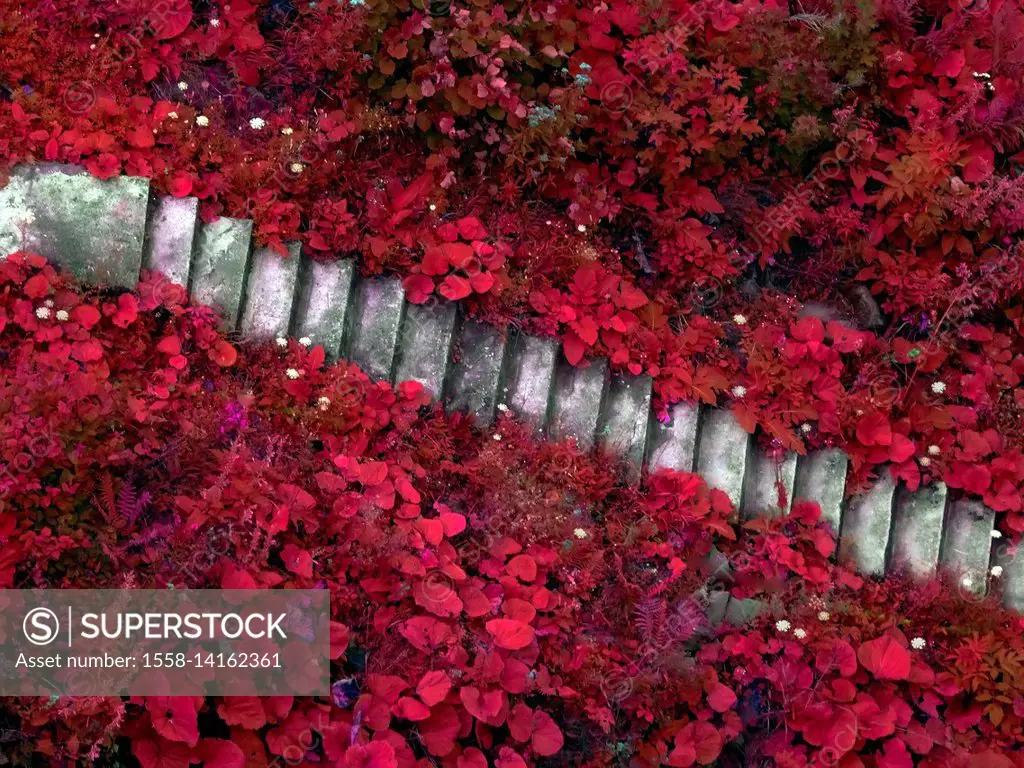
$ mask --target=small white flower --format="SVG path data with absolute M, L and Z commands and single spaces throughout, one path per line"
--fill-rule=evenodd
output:
M 290 165 L 290 169 L 292 173 L 299 174 L 303 172 L 305 167 L 302 163 L 295 162 Z
M 911 647 L 916 650 L 920 650 L 926 647 L 927 641 L 922 637 L 916 637 L 911 640 Z
M 509 408 L 506 404 L 502 403 L 500 403 L 496 406 L 497 410 L 503 413 L 508 412 Z
M 993 529 L 991 532 L 991 538 L 994 539 L 998 539 L 1002 537 L 1002 532 L 997 529 Z
M 37 318 L 42 319 L 46 319 L 50 317 L 51 311 L 48 307 L 40 307 L 35 310 L 35 314 Z
M 746 325 L 747 321 L 746 317 L 741 314 L 735 314 L 732 318 L 733 323 L 740 326 Z
M 294 131 L 291 127 L 285 127 L 281 129 L 281 134 L 286 135 L 292 135 Z
M 317 402 L 319 407 L 321 411 L 326 411 L 330 405 L 331 402 L 329 398 L 325 396 L 321 396 Z
M 274 342 L 280 347 L 285 347 L 289 344 L 285 337 L 277 337 Z
M 429 206 L 429 210 L 432 211 L 432 212 L 437 210 L 437 208 L 436 204 L 431 203 Z
M 588 230 L 587 229 L 586 225 L 581 224 L 577 226 L 577 230 L 582 233 L 586 232 Z
M 777 621 L 775 625 L 776 630 L 783 633 L 788 632 L 791 626 L 790 622 L 784 619 Z
M 299 338 L 299 343 L 304 347 L 308 347 L 312 345 L 312 340 L 308 337 L 304 337 Z
M 810 423 L 804 422 L 806 423 L 801 424 L 800 429 L 805 435 L 811 432 L 813 428 Z
M 174 120 L 178 119 L 178 114 L 174 111 L 172 111 L 167 114 L 167 118 Z
M 797 639 L 804 639 L 806 636 L 806 631 L 800 628 L 796 628 L 793 633 Z
M 986 72 L 973 72 L 972 74 L 975 78 L 986 79 L 990 79 L 991 77 L 990 73 Z
M 941 454 L 941 448 L 937 445 L 933 444 L 928 446 L 927 450 L 928 454 L 933 456 L 937 456 Z
M 830 614 L 826 611 L 820 611 L 817 616 L 818 619 L 823 622 L 826 622 L 830 620 Z
M 742 399 L 747 394 L 747 390 L 743 385 L 738 385 L 732 388 L 731 393 L 734 397 L 738 399 Z
M 920 466 L 925 467 L 929 467 L 931 464 L 931 460 L 927 457 L 920 457 L 919 462 Z
M 931 391 L 936 394 L 941 394 L 945 392 L 946 388 L 946 384 L 941 381 L 937 381 L 932 383 L 931 387 Z
M 264 128 L 266 124 L 265 119 L 258 117 L 253 117 L 249 122 L 250 127 L 255 130 L 260 130 Z
M 960 583 L 964 588 L 971 588 L 973 585 L 973 579 L 970 574 L 966 574 L 961 578 Z
M 586 530 L 582 528 L 576 528 L 574 531 L 574 536 L 578 539 L 584 539 L 588 537 L 588 534 Z
M 995 578 L 1001 577 L 1003 572 L 1003 568 L 997 564 L 990 569 L 990 575 Z
M 48 299 L 44 301 L 44 305 L 51 308 L 55 305 L 54 304 L 53 300 L 49 299 Z
M 209 125 L 209 118 L 204 115 L 197 116 L 195 121 L 197 125 L 201 127 L 205 127 Z
M 500 434 L 494 434 L 492 438 L 496 441 L 501 441 L 502 437 Z
M 59 321 L 63 322 L 69 320 L 69 313 L 65 310 L 61 309 L 56 312 L 56 317 Z
M 181 91 L 185 91 L 188 90 L 188 83 L 184 81 L 179 81 L 177 84 L 177 88 Z
M 286 372 L 286 376 L 290 379 L 294 380 L 300 377 L 299 371 L 293 368 L 289 368 Z
M 220 26 L 220 20 L 216 18 L 212 18 L 209 22 L 210 26 L 216 28 Z

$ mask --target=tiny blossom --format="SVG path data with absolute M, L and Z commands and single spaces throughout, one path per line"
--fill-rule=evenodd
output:
M 506 404 L 502 403 L 500 403 L 496 406 L 497 410 L 503 413 L 508 412 L 509 408 Z
M 303 172 L 305 167 L 302 163 L 296 162 L 290 165 L 291 172 L 298 174 Z
M 290 379 L 296 379 L 300 377 L 300 373 L 295 368 L 289 368 L 286 372 L 286 376 Z
M 287 339 L 284 337 L 277 337 L 274 342 L 280 347 L 286 347 L 288 343 Z
M 928 446 L 927 451 L 929 455 L 935 456 L 939 455 L 941 452 L 940 446 L 933 444 Z
M 290 127 L 285 127 L 281 129 L 281 134 L 285 135 L 289 135 L 293 134 L 293 129 Z
M 48 299 L 44 301 L 44 305 L 51 308 L 55 305 L 54 304 L 53 300 Z
M 212 18 L 209 22 L 210 26 L 215 28 L 220 26 L 220 20 L 216 18 Z
M 587 231 L 587 229 L 586 225 L 581 224 L 577 226 L 578 231 L 582 233 Z
M 312 340 L 308 337 L 304 336 L 299 339 L 299 344 L 304 347 L 308 347 L 312 345 Z
M 189 87 L 187 82 L 183 81 L 179 81 L 177 84 L 178 89 L 182 91 L 186 91 Z
M 1002 537 L 1002 532 L 997 529 L 993 529 L 991 532 L 991 538 L 996 539 L 998 539 Z
M 916 637 L 911 640 L 911 646 L 916 650 L 920 650 L 926 647 L 927 643 L 925 639 L 921 637 Z
M 731 391 L 732 395 L 736 398 L 739 399 L 744 398 L 747 393 L 747 389 L 742 385 L 738 385 L 733 387 Z
M 45 307 L 40 307 L 35 310 L 35 314 L 37 318 L 42 319 L 46 319 L 50 317 L 51 312 L 49 308 Z
M 735 314 L 732 318 L 733 323 L 737 325 L 742 326 L 746 324 L 747 320 L 745 316 L 741 314 Z
M 588 534 L 586 530 L 582 528 L 576 528 L 574 531 L 574 536 L 578 539 L 583 539 L 587 538 Z
M 991 568 L 990 571 L 991 576 L 998 578 L 1002 576 L 1003 570 L 1002 566 L 996 565 Z
M 783 619 L 776 622 L 775 626 L 776 630 L 783 633 L 788 632 L 791 626 L 790 622 Z
M 941 394 L 945 392 L 946 388 L 946 384 L 940 381 L 932 382 L 931 391 L 936 394 Z
M 826 611 L 820 611 L 817 616 L 820 621 L 825 622 L 830 620 L 830 614 Z
M 331 402 L 329 398 L 325 396 L 319 397 L 317 402 L 320 410 L 327 410 Z
M 965 574 L 961 579 L 960 583 L 964 587 L 969 588 L 973 586 L 973 579 L 970 574 Z
M 260 130 L 264 128 L 266 124 L 265 120 L 259 117 L 253 117 L 249 122 L 250 127 L 255 130 Z
M 205 127 L 209 125 L 209 118 L 204 115 L 197 116 L 195 121 L 198 126 Z
M 811 432 L 813 428 L 810 423 L 804 422 L 806 423 L 801 424 L 800 429 L 805 435 Z
M 931 466 L 931 460 L 927 457 L 920 457 L 919 462 L 920 466 L 927 467 Z
M 431 211 L 435 211 L 438 209 L 437 208 L 436 204 L 431 203 L 429 206 L 429 210 Z
M 56 312 L 56 318 L 60 321 L 67 321 L 69 318 L 69 313 L 65 310 L 61 309 Z
M 167 117 L 173 120 L 175 120 L 179 118 L 178 114 L 174 111 L 172 111 L 167 114 Z
M 804 639 L 806 636 L 806 631 L 800 628 L 796 628 L 793 633 L 797 639 Z
M 494 434 L 492 438 L 496 441 L 501 441 L 502 438 L 500 434 Z

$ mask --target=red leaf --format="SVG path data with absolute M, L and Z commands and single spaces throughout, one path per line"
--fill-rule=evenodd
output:
M 564 743 L 564 737 L 558 726 L 550 716 L 541 710 L 535 710 L 533 714 L 533 733 L 531 737 L 531 746 L 536 754 L 543 756 L 552 756 L 560 751 Z
M 191 176 L 187 172 L 181 171 L 176 172 L 169 185 L 169 190 L 173 197 L 185 197 L 189 195 L 192 190 L 193 181 Z
M 237 359 L 237 350 L 228 342 L 224 340 L 220 340 L 208 351 L 208 355 L 211 360 L 222 367 L 229 367 L 235 363 Z
M 440 670 L 434 670 L 426 673 L 417 685 L 417 693 L 422 701 L 432 707 L 445 699 L 451 687 L 451 680 L 445 672 Z
M 715 711 L 721 713 L 725 712 L 733 707 L 737 700 L 736 694 L 727 686 L 721 683 L 716 683 L 708 694 L 708 702 L 710 707 Z
M 858 650 L 857 656 L 861 664 L 877 678 L 885 680 L 905 680 L 910 676 L 911 658 L 906 648 L 890 635 L 884 635 L 876 639 L 863 643 Z
M 49 294 L 49 283 L 45 275 L 41 274 L 37 274 L 30 278 L 25 282 L 23 290 L 26 296 L 30 298 L 40 298 Z
M 180 697 L 158 696 L 146 698 L 146 708 L 150 713 L 153 727 L 159 734 L 172 741 L 184 742 L 190 746 L 195 746 L 199 739 L 197 712 L 191 697 Z
M 90 305 L 80 305 L 71 310 L 71 319 L 80 324 L 83 328 L 90 329 L 94 327 L 99 321 L 101 317 L 100 312 L 94 307 Z
M 452 274 L 445 278 L 440 287 L 439 291 L 443 296 L 452 301 L 455 301 L 463 299 L 470 295 L 472 291 L 469 283 L 465 278 Z
M 240 748 L 230 740 L 207 738 L 201 739 L 193 754 L 193 759 L 197 758 L 203 762 L 204 768 L 244 768 L 246 761 L 245 756 Z
M 533 642 L 535 634 L 533 628 L 523 622 L 510 619 L 492 619 L 486 623 L 486 629 L 492 636 L 499 647 L 514 650 L 525 648 Z
M 312 565 L 312 557 L 308 551 L 298 547 L 292 543 L 288 543 L 282 548 L 281 557 L 287 569 L 292 573 L 307 578 L 312 578 L 313 574 Z
M 142 768 L 189 768 L 190 758 L 190 750 L 186 745 L 179 743 L 173 743 L 163 740 L 159 742 L 148 740 L 136 740 L 132 742 L 132 751 Z
M 157 39 L 162 40 L 170 39 L 179 35 L 187 29 L 192 19 L 192 8 L 189 0 L 162 0 L 162 2 L 156 3 L 149 15 L 148 20 Z
M 397 717 L 416 722 L 424 720 L 428 718 L 431 712 L 430 708 L 422 702 L 414 698 L 405 696 L 400 698 L 396 704 L 392 707 L 392 713 Z
M 523 554 L 516 556 L 510 560 L 506 567 L 507 572 L 512 576 L 516 577 L 525 582 L 531 582 L 537 577 L 537 567 L 536 562 L 532 556 Z

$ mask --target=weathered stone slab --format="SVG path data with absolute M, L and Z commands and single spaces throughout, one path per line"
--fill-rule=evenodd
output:
M 732 597 L 729 601 L 725 617 L 725 622 L 733 626 L 739 627 L 749 623 L 756 619 L 766 607 L 764 601 L 753 598 L 749 598 L 743 599 Z
M 1002 582 L 1003 594 L 1002 604 L 1008 609 L 1024 614 L 1024 543 L 1013 544 L 1007 543 L 1005 539 L 999 539 L 993 549 L 992 561 L 1003 569 L 1000 579 Z
M 889 570 L 893 572 L 904 572 L 915 578 L 928 579 L 936 573 L 939 557 L 947 494 L 947 487 L 941 483 L 935 483 L 912 492 L 902 485 L 897 489 L 892 532 L 892 548 Z
M 456 303 L 444 301 L 439 303 L 419 305 L 407 304 L 398 349 L 395 377 L 395 383 L 410 380 L 419 381 L 434 399 L 442 394 L 450 359 L 456 316 Z
M 743 500 L 743 515 L 746 520 L 758 515 L 772 517 L 788 514 L 792 504 L 797 461 L 796 453 L 789 452 L 779 461 L 760 450 L 755 446 L 751 452 L 746 476 Z M 780 507 L 779 484 L 781 484 L 785 495 L 784 504 Z
M 504 382 L 500 396 L 500 402 L 510 407 L 514 413 L 538 430 L 542 429 L 546 424 L 552 390 L 558 347 L 554 340 L 537 338 L 520 333 L 511 337 Z
M 323 345 L 327 359 L 333 361 L 340 355 L 346 327 L 346 321 L 350 308 L 354 275 L 354 263 L 350 260 L 322 261 L 305 258 L 301 264 L 299 274 L 299 286 L 295 316 L 294 335 L 300 338 L 307 337 L 316 345 Z
M 981 595 L 986 593 L 995 513 L 981 502 L 975 500 L 961 499 L 949 503 L 940 555 L 940 568 L 951 582 L 966 595 L 973 594 Z
M 581 449 L 588 451 L 594 447 L 602 401 L 608 385 L 608 365 L 605 359 L 592 361 L 588 368 L 573 367 L 564 357 L 560 355 L 556 370 L 549 428 L 549 435 L 556 440 L 574 438 Z
M 288 257 L 286 258 L 269 248 L 258 249 L 253 255 L 247 285 L 239 329 L 246 336 L 256 339 L 268 339 L 288 334 L 296 292 L 301 254 L 301 246 L 299 242 L 288 243 Z
M 446 386 L 445 396 L 451 409 L 475 414 L 477 424 L 488 426 L 493 420 L 499 393 L 506 346 L 501 333 L 491 327 L 465 318 L 460 325 L 454 358 Z
M 652 379 L 648 376 L 612 376 L 602 409 L 598 429 L 598 445 L 605 451 L 625 461 L 628 468 L 629 479 L 634 482 L 639 479 L 645 453 L 652 395 Z
M 195 302 L 214 306 L 223 313 L 227 327 L 233 329 L 237 326 L 246 278 L 249 258 L 252 224 L 250 220 L 221 217 L 215 221 L 201 225 L 193 257 L 189 288 L 190 294 Z
M 394 278 L 357 279 L 345 345 L 345 356 L 357 365 L 373 379 L 390 381 L 404 312 L 404 292 L 400 281 Z
M 651 473 L 663 468 L 680 471 L 693 472 L 695 464 L 697 435 L 699 419 L 699 408 L 695 403 L 678 402 L 670 410 L 670 422 L 666 424 L 660 423 L 652 412 L 649 422 L 649 444 L 647 456 L 647 467 Z
M 724 490 L 737 510 L 741 504 L 749 445 L 751 437 L 738 423 L 729 409 L 706 408 L 701 410 L 696 463 L 697 471 L 705 480 L 710 487 Z
M 19 167 L 0 193 L 0 258 L 18 250 L 29 250 L 45 256 L 83 281 L 92 284 L 131 288 L 137 284 L 141 265 L 149 190 L 149 179 L 137 177 L 122 177 L 100 180 L 73 166 L 38 165 Z
M 821 510 L 821 520 L 829 523 L 836 534 L 840 531 L 848 461 L 844 452 L 836 448 L 813 451 L 798 458 L 794 489 L 794 499 L 802 499 L 819 503 Z
M 880 576 L 884 574 L 891 525 L 895 483 L 887 467 L 882 467 L 877 480 L 871 488 L 849 500 L 842 515 L 842 527 L 839 550 L 840 561 L 852 562 L 861 572 L 869 575 Z
M 143 254 L 142 267 L 161 273 L 176 285 L 187 286 L 197 225 L 198 199 L 194 197 L 179 198 L 161 197 L 156 201 L 148 219 Z

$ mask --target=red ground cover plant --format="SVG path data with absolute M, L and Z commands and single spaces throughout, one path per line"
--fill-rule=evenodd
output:
M 784 4 L 771 0 L 651 3 L 644 0 L 465 3 L 448 0 L 208 0 L 33 2 L 0 0 L 0 162 L 79 162 L 101 178 L 122 173 L 149 175 L 160 193 L 199 196 L 204 214 L 254 217 L 258 240 L 278 246 L 296 236 L 322 257 L 356 256 L 365 271 L 399 273 L 414 301 L 434 293 L 461 300 L 478 317 L 561 338 L 572 361 L 605 354 L 619 369 L 650 374 L 663 409 L 682 398 L 735 406 L 746 425 L 764 427 L 766 447 L 777 451 L 839 444 L 852 456 L 852 488 L 891 467 L 911 485 L 937 477 L 1006 514 L 1008 530 L 1024 530 L 1021 259 L 1024 13 L 1018 0 L 926 0 Z M 873 333 L 850 332 L 835 322 L 836 314 L 857 315 Z M 804 301 L 830 321 L 821 326 L 798 319 Z
M 376 384 L 348 363 L 325 367 L 322 349 L 271 345 L 239 349 L 218 332 L 212 310 L 184 305 L 181 292 L 148 275 L 132 295 L 78 289 L 38 257 L 18 253 L 0 264 L 0 446 L 4 468 L 0 506 L 0 587 L 148 587 L 321 588 L 331 591 L 333 686 L 326 698 L 22 698 L 3 701 L 3 755 L 16 764 L 139 765 L 143 768 L 333 765 L 345 768 L 588 766 L 734 765 L 1019 768 L 1024 740 L 1024 619 L 999 610 L 997 578 L 988 601 L 965 600 L 947 586 L 866 581 L 831 561 L 835 543 L 814 505 L 797 502 L 789 517 L 740 523 L 725 494 L 687 473 L 659 472 L 637 487 L 616 481 L 615 465 L 563 443 L 539 443 L 507 416 L 486 432 L 431 405 L 418 384 Z M 762 600 L 761 616 L 741 628 L 713 623 L 728 598 Z

